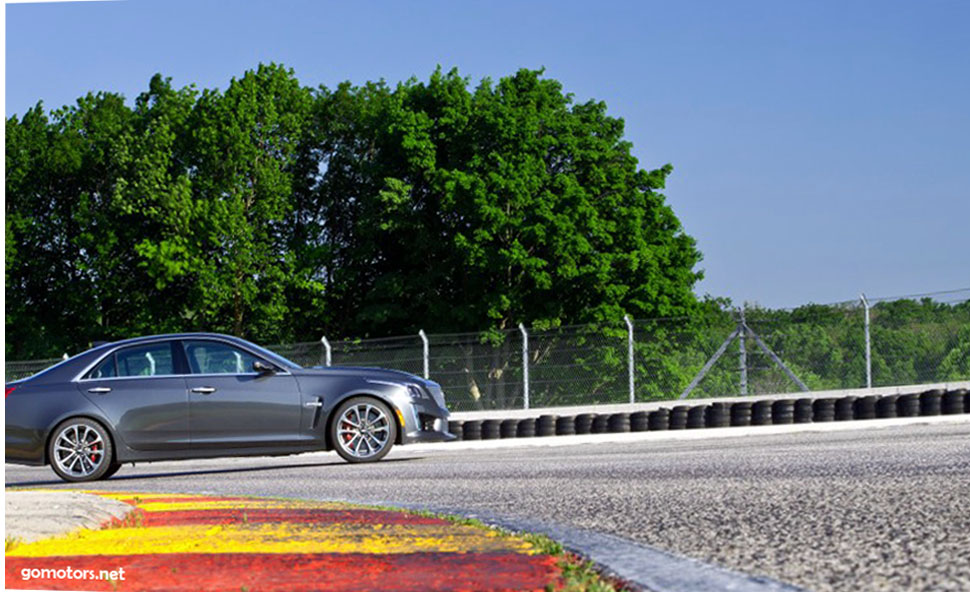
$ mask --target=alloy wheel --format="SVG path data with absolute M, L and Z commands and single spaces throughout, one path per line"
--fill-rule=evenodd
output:
M 107 450 L 105 440 L 102 434 L 94 427 L 85 423 L 69 423 L 59 431 L 53 441 L 51 451 L 51 460 L 55 464 L 59 474 L 71 480 L 87 480 L 95 477 L 105 463 Z
M 355 459 L 366 460 L 376 456 L 386 449 L 391 441 L 391 419 L 383 407 L 369 402 L 363 402 L 354 404 L 344 409 L 338 418 L 337 427 L 337 444 L 342 450 Z

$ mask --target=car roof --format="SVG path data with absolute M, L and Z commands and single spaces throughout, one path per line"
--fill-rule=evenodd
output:
M 191 332 L 189 333 L 179 333 L 161 334 L 142 336 L 104 343 L 92 349 L 97 349 L 105 347 L 116 347 L 122 345 L 137 344 L 143 342 L 164 339 L 205 338 L 215 338 L 233 341 L 246 344 L 251 343 L 239 337 L 230 335 L 210 332 Z
M 73 379 L 78 373 L 89 365 L 105 351 L 123 346 L 168 339 L 205 338 L 213 338 L 236 343 L 251 347 L 255 345 L 241 338 L 224 334 L 208 332 L 196 332 L 192 333 L 177 333 L 142 336 L 100 344 L 38 373 L 15 382 L 22 382 L 29 381 L 37 383 L 59 382 Z

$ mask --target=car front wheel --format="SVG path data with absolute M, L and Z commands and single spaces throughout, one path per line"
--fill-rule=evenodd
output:
M 396 439 L 397 426 L 390 409 L 382 402 L 366 397 L 353 397 L 340 405 L 335 412 L 335 418 L 331 426 L 331 436 L 335 449 L 341 457 L 351 463 L 372 462 L 382 459 L 391 449 Z
M 113 447 L 106 431 L 99 423 L 83 418 L 68 419 L 56 427 L 48 446 L 48 456 L 52 468 L 64 481 L 75 482 L 92 481 L 106 477 L 114 466 L 113 459 Z

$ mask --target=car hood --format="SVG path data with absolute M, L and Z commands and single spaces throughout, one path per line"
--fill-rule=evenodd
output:
M 364 378 L 371 378 L 407 382 L 415 382 L 423 384 L 427 382 L 421 377 L 402 371 L 373 367 L 334 366 L 330 367 L 316 366 L 317 367 L 304 368 L 297 370 L 292 370 L 291 373 L 297 376 L 358 376 Z

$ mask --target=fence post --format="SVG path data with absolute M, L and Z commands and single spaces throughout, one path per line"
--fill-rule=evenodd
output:
M 747 329 L 745 317 L 745 311 L 744 306 L 739 308 L 740 317 L 739 347 L 739 361 L 740 383 L 740 394 L 743 396 L 748 394 L 747 389 L 748 384 L 747 375 L 747 362 L 745 336 Z
M 860 293 L 860 297 L 864 307 L 865 320 L 864 324 L 865 338 L 866 381 L 866 388 L 872 388 L 871 354 L 870 327 L 870 309 L 868 301 L 864 293 Z
M 521 322 L 518 327 L 522 335 L 523 343 L 522 347 L 523 351 L 522 357 L 523 369 L 523 377 L 524 409 L 529 409 L 530 404 L 529 395 L 529 349 L 528 334 L 524 326 Z
M 332 351 L 331 346 L 326 336 L 322 336 L 320 340 L 324 348 L 325 352 L 325 365 L 330 368 L 332 361 Z
M 634 327 L 629 315 L 624 315 L 624 320 L 627 326 L 628 332 L 627 338 L 628 352 L 628 373 L 629 395 L 629 401 L 632 405 L 635 401 L 635 389 L 634 366 Z
M 419 335 L 422 341 L 423 345 L 423 375 L 425 379 L 429 379 L 429 342 L 425 333 L 422 328 L 419 332 Z

